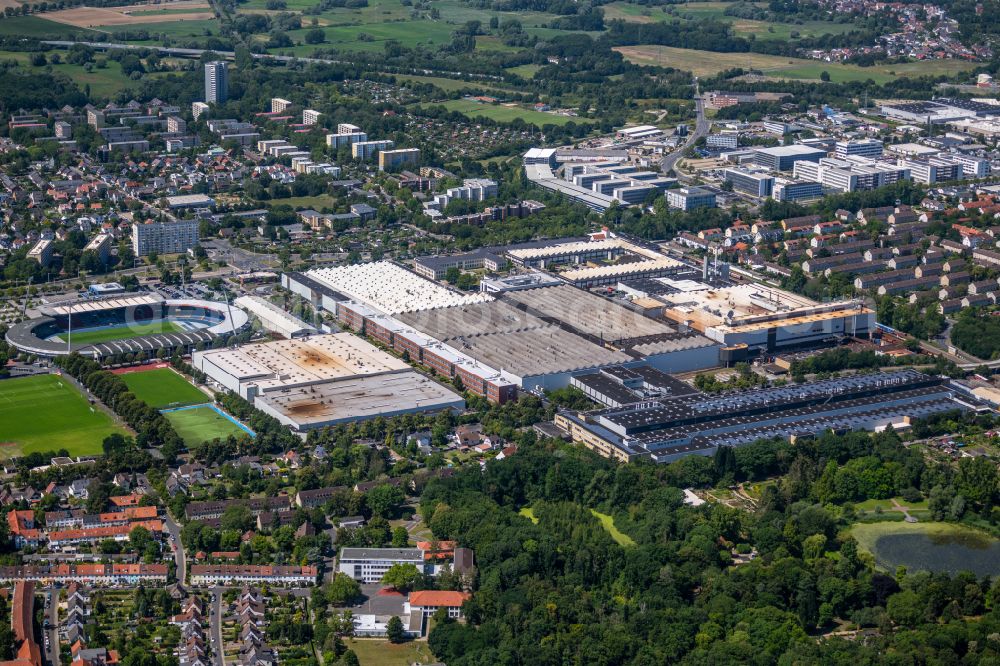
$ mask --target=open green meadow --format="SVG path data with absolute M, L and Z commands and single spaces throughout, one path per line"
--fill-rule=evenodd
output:
M 357 656 L 361 666 L 409 666 L 414 663 L 434 663 L 433 654 L 425 641 L 410 641 L 399 644 L 394 644 L 384 640 L 370 639 L 347 639 L 347 645 Z
M 78 332 L 74 331 L 71 335 L 59 336 L 64 340 L 70 337 L 73 344 L 93 344 L 154 334 L 182 332 L 184 329 L 174 322 L 163 320 L 141 324 L 136 323 L 128 325 L 92 330 L 86 330 Z
M 54 451 L 64 448 L 72 455 L 88 455 L 102 452 L 102 439 L 114 433 L 127 432 L 115 424 L 110 416 L 99 408 L 90 405 L 87 399 L 66 380 L 57 375 L 41 375 L 30 377 L 0 380 L 0 459 L 41 451 Z
M 635 541 L 630 537 L 616 528 L 613 517 L 607 514 L 601 513 L 595 510 L 591 509 L 591 514 L 595 516 L 600 522 L 602 526 L 609 534 L 615 542 L 622 546 L 632 546 L 636 545 Z
M 484 117 L 500 122 L 510 122 L 519 118 L 526 122 L 541 127 L 547 124 L 556 125 L 563 125 L 569 122 L 586 123 L 587 120 L 526 109 L 522 107 L 483 103 L 472 100 L 463 100 L 451 100 L 430 106 L 443 106 L 450 111 L 456 111 L 472 119 L 479 117 Z
M 828 63 L 807 59 L 751 53 L 724 53 L 650 45 L 616 47 L 628 60 L 637 64 L 671 67 L 692 72 L 698 76 L 711 76 L 725 70 L 738 67 L 755 69 L 770 77 L 784 79 L 819 80 L 823 72 L 828 72 L 831 82 L 864 81 L 870 79 L 881 85 L 902 76 L 919 76 L 957 73 L 970 70 L 974 65 L 970 63 L 948 60 L 867 67 L 835 63 Z
M 210 407 L 206 406 L 164 413 L 165 415 L 180 436 L 189 447 L 218 438 L 226 438 L 230 435 L 245 436 L 246 432 Z
M 110 33 L 121 32 L 134 33 L 140 31 L 145 31 L 151 35 L 166 35 L 170 37 L 198 37 L 219 34 L 221 26 L 220 22 L 214 19 L 201 19 L 197 20 L 168 21 L 162 22 L 138 23 L 125 25 L 103 26 L 99 28 Z
M 123 374 L 121 377 L 132 393 L 151 406 L 158 409 L 206 403 L 210 401 L 207 395 L 191 384 L 179 374 L 168 368 L 157 368 L 159 369 Z
M 31 54 L 26 52 L 0 51 L 0 62 L 13 61 L 17 62 L 20 67 L 29 72 L 44 72 L 50 68 L 54 72 L 61 72 L 70 77 L 81 89 L 89 84 L 91 90 L 91 94 L 98 97 L 109 97 L 126 88 L 137 84 L 122 73 L 120 63 L 108 59 L 106 68 L 95 68 L 88 72 L 82 65 L 70 64 L 64 62 L 57 65 L 48 65 L 37 67 L 30 65 Z M 159 76 L 159 72 L 146 76 Z

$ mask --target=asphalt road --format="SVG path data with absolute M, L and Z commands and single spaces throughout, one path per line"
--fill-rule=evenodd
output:
M 44 651 L 45 660 L 52 666 L 59 666 L 60 662 L 58 628 L 58 596 L 57 591 L 53 588 L 48 588 L 45 592 L 45 599 L 47 599 L 49 604 L 46 615 L 49 621 L 49 627 L 45 631 L 49 639 L 48 649 Z
M 213 662 L 214 666 L 225 666 L 224 655 L 224 645 L 222 633 L 222 599 L 225 588 L 220 587 L 212 588 L 212 598 L 210 608 L 210 620 L 211 632 L 210 641 L 212 646 Z
M 180 528 L 174 520 L 167 514 L 165 517 L 164 523 L 172 538 L 173 552 L 176 565 L 177 577 L 182 586 L 186 586 L 186 558 L 180 535 Z
M 695 144 L 698 139 L 708 134 L 711 127 L 711 123 L 706 117 L 704 111 L 704 105 L 700 95 L 697 79 L 695 79 L 696 122 L 694 131 L 688 136 L 687 141 L 670 154 L 665 156 L 661 162 L 661 172 L 666 175 L 673 169 L 675 164 L 683 155 L 686 150 Z

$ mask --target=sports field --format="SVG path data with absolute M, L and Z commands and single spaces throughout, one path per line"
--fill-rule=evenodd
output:
M 106 328 L 80 331 L 72 333 L 72 344 L 93 344 L 154 334 L 182 332 L 184 329 L 177 324 L 170 321 L 162 320 L 143 324 L 135 324 Z M 65 334 L 59 337 L 64 340 L 69 336 Z
M 54 451 L 64 448 L 72 455 L 88 455 L 102 452 L 102 440 L 110 434 L 127 432 L 115 424 L 110 416 L 97 407 L 90 405 L 87 399 L 66 380 L 56 374 L 0 380 L 0 458 L 6 458 L 38 451 Z
M 160 368 L 152 370 L 128 373 L 120 375 L 131 392 L 137 397 L 153 407 L 159 409 L 206 403 L 210 401 L 209 397 L 191 384 L 180 375 L 169 368 Z
M 225 438 L 231 435 L 241 436 L 249 433 L 222 415 L 210 406 L 204 406 L 174 411 L 169 411 L 164 413 L 175 429 L 188 446 L 192 446 L 218 438 Z
M 746 69 L 750 68 L 761 71 L 764 75 L 779 79 L 820 80 L 822 73 L 827 72 L 832 82 L 864 81 L 870 78 L 880 85 L 901 77 L 952 74 L 970 70 L 974 64 L 952 60 L 945 60 L 865 67 L 798 58 L 751 53 L 725 53 L 651 45 L 615 47 L 628 60 L 637 64 L 670 67 L 689 71 L 698 76 L 711 76 L 725 70 L 740 67 Z

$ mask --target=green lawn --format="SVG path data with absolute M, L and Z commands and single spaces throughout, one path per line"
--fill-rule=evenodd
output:
M 500 122 L 510 122 L 518 118 L 542 128 L 546 124 L 557 125 L 564 125 L 571 121 L 578 123 L 588 123 L 588 120 L 536 111 L 516 106 L 512 107 L 495 104 L 481 103 L 474 100 L 451 100 L 439 104 L 451 111 L 456 111 L 470 118 L 483 117 Z
M 54 72 L 61 72 L 67 75 L 82 89 L 88 84 L 91 89 L 91 94 L 97 97 L 109 97 L 130 86 L 137 86 L 139 82 L 133 81 L 123 74 L 119 62 L 107 60 L 107 67 L 102 69 L 95 68 L 88 73 L 82 65 L 69 64 L 64 62 L 57 65 L 48 65 L 37 67 L 30 65 L 31 54 L 23 52 L 5 51 L 0 51 L 0 62 L 11 61 L 17 62 L 20 67 L 30 72 L 43 72 L 50 68 Z M 62 52 L 55 51 L 45 54 L 49 58 L 54 52 L 64 56 Z M 148 76 L 160 76 L 159 72 Z
M 97 407 L 90 405 L 87 399 L 66 380 L 56 374 L 0 380 L 0 457 L 6 458 L 38 451 L 53 451 L 65 448 L 72 455 L 85 455 L 101 453 L 103 439 L 113 433 L 125 433 L 124 429 L 117 426 L 109 415 Z
M 307 45 L 303 43 L 305 35 L 312 27 L 307 25 L 301 30 L 287 32 L 289 37 L 300 46 L 290 50 L 297 55 L 305 55 L 318 48 L 328 48 L 332 47 L 345 50 L 367 52 L 382 52 L 389 41 L 397 41 L 405 47 L 412 48 L 421 45 L 439 47 L 451 42 L 451 36 L 455 28 L 442 22 L 420 19 L 415 20 L 375 23 L 349 24 L 334 25 L 321 28 L 327 37 L 325 43 L 320 45 Z M 290 49 L 275 49 L 274 52 L 283 53 Z
M 158 409 L 205 403 L 210 401 L 209 397 L 191 384 L 180 375 L 168 368 L 159 369 L 123 374 L 121 377 L 132 393 L 151 406 Z
M 303 208 L 319 210 L 325 207 L 331 207 L 335 205 L 336 201 L 331 195 L 325 194 L 313 196 L 292 197 L 280 199 L 272 199 L 269 203 L 273 206 L 289 206 L 293 208 Z
M 542 67 L 541 65 L 533 64 L 528 64 L 507 68 L 506 71 L 507 71 L 520 76 L 526 79 L 531 79 Z
M 346 644 L 356 654 L 362 666 L 409 666 L 414 663 L 433 663 L 435 660 L 426 642 L 422 641 L 411 641 L 397 645 L 386 641 L 370 639 L 347 639 Z
M 206 406 L 164 413 L 165 415 L 188 446 L 193 446 L 217 438 L 225 438 L 231 435 L 241 436 L 247 433 L 211 408 Z
M 617 529 L 612 516 L 590 509 L 591 514 L 600 521 L 601 525 L 606 530 L 616 543 L 622 546 L 635 546 L 635 542 L 631 537 Z M 519 510 L 519 515 L 527 518 L 535 524 L 539 524 L 539 520 L 536 516 L 533 507 L 527 506 Z
M 0 14 L 0 36 L 12 36 L 30 38 L 39 38 L 69 36 L 101 37 L 106 36 L 102 33 L 41 18 L 33 15 L 3 18 Z
M 417 83 L 431 84 L 447 92 L 468 90 L 477 91 L 482 90 L 503 93 L 510 92 L 505 89 L 480 83 L 440 77 L 413 75 L 396 75 L 396 79 L 401 82 L 406 81 Z
M 636 545 L 633 539 L 616 528 L 613 517 L 609 515 L 601 513 L 595 510 L 591 509 L 591 513 L 601 522 L 601 524 L 614 540 L 617 543 L 622 546 L 632 546 Z
M 174 322 L 163 320 L 153 322 L 142 324 L 137 323 L 116 327 L 92 330 L 86 330 L 78 332 L 74 331 L 71 336 L 67 334 L 60 336 L 63 340 L 70 337 L 73 344 L 94 344 L 116 340 L 163 333 L 176 333 L 185 330 Z

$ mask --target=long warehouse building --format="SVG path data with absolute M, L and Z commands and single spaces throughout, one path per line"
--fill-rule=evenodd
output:
M 564 412 L 557 415 L 555 422 L 570 433 L 574 440 L 607 457 L 624 462 L 646 459 L 656 462 L 671 462 L 688 455 L 712 455 L 719 446 L 738 446 L 762 439 L 818 435 L 826 431 L 874 430 L 889 425 L 908 424 L 911 420 L 951 411 L 982 409 L 975 401 L 954 389 L 945 378 L 926 375 L 913 370 L 903 370 L 829 379 L 797 385 L 733 392 L 717 396 L 700 394 L 674 395 L 659 399 L 634 402 L 588 413 Z

